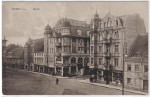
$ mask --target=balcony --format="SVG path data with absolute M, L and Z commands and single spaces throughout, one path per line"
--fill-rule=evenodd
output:
M 105 52 L 105 57 L 109 57 L 107 58 L 111 57 L 111 53 L 109 52 Z
M 58 57 L 62 56 L 61 55 L 61 53 L 57 52 L 56 55 Z
M 103 43 L 107 44 L 111 44 L 112 42 L 112 38 L 103 38 Z
M 72 54 L 69 52 L 62 52 L 62 56 L 70 56 Z
M 71 46 L 71 43 L 64 43 L 61 45 L 66 46 Z
M 61 47 L 61 43 L 60 42 L 56 42 L 56 46 L 59 47 Z

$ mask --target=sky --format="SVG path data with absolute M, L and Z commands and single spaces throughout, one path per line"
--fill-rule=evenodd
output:
M 106 14 L 110 11 L 111 14 L 115 16 L 120 16 L 130 14 L 137 13 L 141 16 L 140 17 L 144 19 L 147 33 L 148 31 L 148 2 L 141 2 L 143 1 L 137 2 L 106 2 L 102 1 L 96 2 L 51 2 L 9 2 L 3 1 L 2 4 L 2 36 L 6 35 L 5 36 L 7 40 L 8 40 L 7 45 L 12 43 L 24 46 L 25 42 L 27 41 L 30 36 L 32 39 L 43 38 L 44 28 L 48 23 L 49 23 L 51 27 L 54 27 L 57 21 L 61 18 L 66 17 L 72 19 L 78 20 L 85 21 L 89 24 L 94 15 L 97 9 L 98 15 L 99 13 L 100 18 L 104 18 Z M 20 8 L 17 10 L 15 9 Z

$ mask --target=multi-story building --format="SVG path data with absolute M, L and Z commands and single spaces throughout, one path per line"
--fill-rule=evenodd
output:
M 26 43 L 24 47 L 24 68 L 27 70 L 34 71 L 34 68 L 36 68 L 34 64 L 34 53 L 41 52 L 45 51 L 44 50 L 44 43 L 43 39 L 36 39 L 34 40 L 30 38 L 29 39 Z
M 88 72 L 88 68 L 89 58 L 90 57 L 89 53 L 89 49 L 90 41 L 89 43 L 90 38 L 89 34 L 90 30 L 89 25 L 85 23 L 87 22 L 74 20 L 70 19 L 64 18 L 58 21 L 56 25 L 52 30 L 49 24 L 45 27 L 44 38 L 44 59 L 45 65 L 57 74 L 60 75 L 64 76 L 70 74 L 80 74 L 82 75 Z
M 24 61 L 23 57 L 17 56 L 15 56 L 11 53 L 13 52 L 8 52 L 7 56 L 6 57 L 6 63 L 8 67 L 14 68 L 23 69 L 24 67 Z
M 105 79 L 105 77 L 109 76 L 109 79 L 113 81 L 120 80 L 120 83 L 123 78 L 122 79 L 123 63 L 123 47 L 126 55 L 127 53 L 128 55 L 129 48 L 132 42 L 134 41 L 138 34 L 145 34 L 146 32 L 146 31 L 143 19 L 142 20 L 138 14 L 132 14 L 121 16 L 114 16 L 109 13 L 108 13 L 102 20 L 96 12 L 96 14 L 91 23 L 91 27 L 93 28 L 90 34 L 90 68 L 94 68 L 96 65 L 97 69 L 98 67 L 99 75 L 102 75 Z
M 39 52 L 35 52 L 34 55 L 34 71 L 37 72 L 47 72 L 43 69 L 45 69 L 44 66 L 45 66 L 44 63 L 44 52 L 42 51 L 37 51 Z
M 125 87 L 129 88 L 133 88 L 141 90 L 148 91 L 148 35 L 140 36 L 139 34 L 135 40 L 130 48 L 128 56 L 129 56 L 125 61 L 125 66 L 124 77 L 124 81 Z

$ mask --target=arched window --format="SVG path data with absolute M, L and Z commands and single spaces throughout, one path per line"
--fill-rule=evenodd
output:
M 84 63 L 86 66 L 88 62 L 89 64 L 89 59 L 90 58 L 86 57 L 84 59 Z
M 78 58 L 78 63 L 82 63 L 83 62 L 83 58 L 81 57 Z
M 74 57 L 71 58 L 71 63 L 75 63 L 74 64 L 76 63 L 76 58 Z

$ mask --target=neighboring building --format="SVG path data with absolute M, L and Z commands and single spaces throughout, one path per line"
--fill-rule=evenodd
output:
M 148 91 L 148 35 L 144 35 L 144 36 L 139 35 L 135 40 L 130 48 L 129 52 L 128 57 L 125 61 L 125 65 L 124 80 L 125 87 L 135 88 L 136 89 Z
M 24 47 L 24 68 L 27 70 L 33 71 L 35 70 L 33 69 L 37 67 L 34 67 L 34 53 L 36 53 L 40 51 L 41 52 L 45 51 L 44 50 L 44 43 L 43 39 L 36 39 L 34 40 L 29 38 L 29 39 L 26 43 Z
M 37 72 L 44 72 L 45 71 L 44 68 L 45 70 L 44 65 L 45 67 L 44 62 L 44 52 L 42 51 L 40 52 L 38 52 L 34 53 L 34 71 Z
M 23 57 L 17 56 L 13 56 L 12 52 L 8 52 L 7 56 L 6 57 L 6 63 L 8 67 L 15 68 L 23 69 L 24 67 L 23 68 L 24 64 L 24 60 Z
M 122 81 L 123 61 L 123 47 L 125 47 L 125 54 L 128 54 L 129 48 L 130 47 L 132 42 L 134 41 L 138 34 L 142 35 L 146 33 L 146 31 L 143 19 L 142 20 L 138 14 L 132 14 L 121 16 L 114 16 L 109 13 L 102 19 L 101 19 L 97 13 L 96 13 L 94 17 L 91 22 L 92 31 L 90 33 L 90 68 L 98 67 L 99 75 L 101 75 L 104 77 L 110 76 L 109 77 L 109 79 L 115 82 L 116 80 L 120 80 L 120 82 Z

